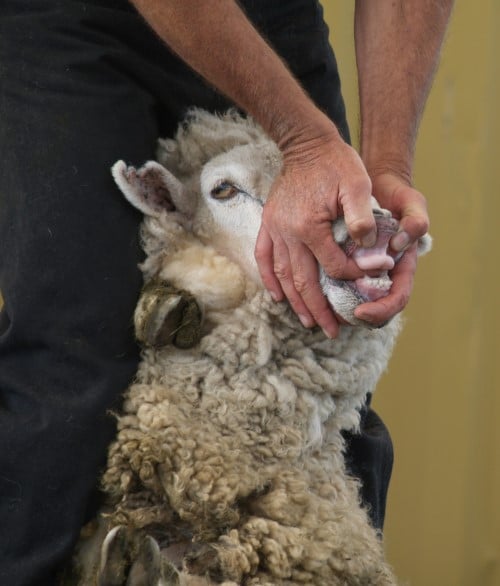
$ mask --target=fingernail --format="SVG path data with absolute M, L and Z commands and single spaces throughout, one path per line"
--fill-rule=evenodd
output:
M 370 314 L 359 310 L 359 308 L 356 308 L 354 312 L 354 316 L 358 319 L 359 319 L 368 323 L 372 323 L 373 316 Z
M 299 319 L 304 327 L 308 328 L 312 327 L 313 324 L 311 319 L 307 316 L 300 314 L 298 314 Z
M 374 246 L 376 242 L 377 238 L 377 236 L 375 232 L 370 232 L 370 233 L 362 238 L 361 243 L 362 247 L 366 248 L 370 248 Z
M 396 251 L 401 252 L 405 250 L 408 246 L 410 242 L 410 237 L 405 231 L 401 231 L 394 236 L 391 241 L 391 247 Z
M 273 300 L 273 301 L 277 302 L 278 301 L 278 297 L 277 294 L 273 291 L 269 291 L 270 295 Z
M 327 338 L 332 339 L 333 339 L 337 336 L 336 335 L 337 332 L 329 331 L 325 329 L 323 329 L 323 332 Z
M 373 318 L 371 315 L 367 314 L 361 314 L 355 313 L 355 316 L 356 318 L 371 324 L 373 323 Z

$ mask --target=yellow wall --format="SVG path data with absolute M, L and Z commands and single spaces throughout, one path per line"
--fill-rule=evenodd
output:
M 386 532 L 387 552 L 400 578 L 413 586 L 500 586 L 500 313 L 498 309 L 500 282 L 497 256 L 500 246 L 500 121 L 499 108 L 500 86 L 500 3 L 493 0 L 479 2 L 457 2 L 439 70 L 425 114 L 418 143 L 415 184 L 428 197 L 435 247 L 431 255 L 421 261 L 413 297 L 406 314 L 406 326 L 390 365 L 390 370 L 377 389 L 376 406 L 391 429 L 396 449 L 396 467 L 390 492 Z M 352 2 L 324 0 L 325 11 L 344 81 L 344 90 L 353 131 L 357 120 L 356 84 L 352 45 Z

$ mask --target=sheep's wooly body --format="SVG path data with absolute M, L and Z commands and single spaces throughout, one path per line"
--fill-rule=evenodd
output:
M 262 174 L 249 173 L 254 184 L 266 194 L 281 164 L 277 149 L 254 124 L 231 113 L 218 118 L 198 111 L 180 128 L 175 139 L 161 142 L 159 161 L 182 184 L 187 206 L 147 215 L 141 231 L 147 258 L 142 266 L 146 282 L 159 277 L 193 293 L 204 308 L 204 331 L 200 342 L 189 351 L 170 346 L 145 349 L 135 382 L 127 391 L 123 412 L 118 419 L 119 433 L 111 448 L 103 485 L 114 507 L 112 521 L 174 541 L 190 540 L 211 546 L 212 556 L 194 554 L 188 567 L 203 574 L 203 559 L 208 559 L 206 575 L 228 584 L 291 585 L 387 585 L 396 583 L 384 559 L 381 541 L 360 504 L 357 482 L 346 474 L 341 430 L 355 430 L 359 423 L 359 409 L 374 388 L 389 359 L 399 326 L 399 317 L 380 329 L 343 326 L 337 340 L 328 340 L 321 331 L 304 329 L 286 303 L 276 304 L 251 275 L 238 249 L 227 252 L 225 237 L 214 237 L 213 222 L 205 203 L 199 204 L 200 177 L 220 154 L 235 151 L 235 164 L 259 167 Z

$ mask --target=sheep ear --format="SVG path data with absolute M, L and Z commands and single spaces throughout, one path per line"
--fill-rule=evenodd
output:
M 158 217 L 163 212 L 180 212 L 187 216 L 191 215 L 191 208 L 183 185 L 179 180 L 159 163 L 152 161 L 148 162 L 138 170 L 134 167 L 127 166 L 123 161 L 118 161 L 113 166 L 111 171 L 115 181 L 129 202 L 146 215 Z

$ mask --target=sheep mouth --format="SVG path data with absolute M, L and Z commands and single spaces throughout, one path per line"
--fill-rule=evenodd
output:
M 347 286 L 355 296 L 359 298 L 360 302 L 372 302 L 382 298 L 388 295 L 392 285 L 392 281 L 386 272 L 385 274 L 375 277 L 364 276 L 363 278 L 352 281 L 346 281 Z
M 375 245 L 370 248 L 363 248 L 359 246 L 349 237 L 340 245 L 348 257 L 352 258 L 360 269 L 367 272 L 364 276 L 355 280 L 345 280 L 341 281 L 327 276 L 327 280 L 334 286 L 348 289 L 357 299 L 359 303 L 372 302 L 382 298 L 388 295 L 393 284 L 388 272 L 393 269 L 401 255 L 392 251 L 389 246 L 390 239 L 398 232 L 399 222 L 390 216 L 375 214 L 377 229 L 377 239 Z

